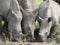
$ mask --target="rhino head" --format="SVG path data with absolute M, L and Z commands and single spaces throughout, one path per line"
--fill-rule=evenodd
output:
M 43 19 L 39 17 L 40 23 L 40 27 L 38 35 L 40 35 L 38 37 L 38 41 L 46 41 L 48 36 L 49 36 L 51 27 L 52 27 L 52 17 L 48 17 Z
M 36 15 L 38 14 L 37 10 L 38 12 L 38 9 L 35 10 L 30 12 L 31 11 L 27 11 L 27 12 L 23 9 L 22 8 L 21 6 L 23 18 L 22 21 L 22 25 L 23 33 L 28 34 L 28 38 L 29 36 L 28 40 L 34 40 L 33 37 L 34 39 L 34 33 L 35 27 L 34 26 Z M 29 39 L 29 38 L 30 38 L 31 39 Z

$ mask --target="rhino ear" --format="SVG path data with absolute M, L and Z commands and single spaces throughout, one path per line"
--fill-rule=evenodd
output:
M 51 22 L 52 18 L 53 17 L 49 17 L 48 20 L 48 22 Z

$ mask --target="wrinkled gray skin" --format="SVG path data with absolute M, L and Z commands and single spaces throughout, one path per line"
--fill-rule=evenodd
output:
M 60 6 L 60 0 L 53 0 L 56 1 Z M 47 0 L 42 0 L 45 1 Z
M 54 33 L 55 28 L 58 24 L 60 19 L 60 8 L 59 4 L 58 4 L 52 0 L 47 0 L 42 3 L 41 4 L 39 8 L 39 16 L 36 17 L 38 17 L 38 21 L 40 24 L 40 29 L 38 35 L 39 35 L 37 39 L 39 41 L 46 41 L 48 36 L 51 38 L 53 35 L 53 31 Z
M 26 36 L 27 41 L 34 41 L 35 40 L 34 35 L 34 31 L 35 29 L 34 24 L 37 12 L 36 14 L 36 11 L 32 11 L 36 9 L 36 5 L 35 0 L 18 0 L 19 4 L 21 5 L 24 10 L 22 12 L 23 16 L 22 23 L 22 29 L 24 34 L 27 34 L 27 38 Z
M 35 0 L 17 0 L 18 2 L 22 7 L 25 11 L 29 12 L 30 10 L 30 12 L 34 10 L 35 8 L 36 10 L 36 5 Z
M 11 40 L 15 40 L 20 37 L 22 33 L 21 26 L 22 15 L 20 11 L 20 7 L 17 1 L 18 0 L 0 0 L 0 17 L 1 15 L 3 19 L 4 17 L 4 20 L 8 22 L 8 29 L 10 32 L 10 38 Z

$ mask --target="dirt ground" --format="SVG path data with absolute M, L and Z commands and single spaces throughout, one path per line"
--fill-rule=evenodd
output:
M 0 45 L 60 45 L 60 44 L 54 44 L 55 42 L 54 41 L 48 42 L 23 42 L 25 43 L 19 42 L 5 42 L 7 43 L 3 42 L 0 41 Z
M 53 40 L 45 42 L 13 42 L 5 41 L 5 37 L 3 33 L 3 35 L 0 34 L 0 45 L 60 45 L 60 40 L 58 38 L 56 43 L 56 40 Z
M 23 43 L 15 42 L 7 42 L 9 43 L 0 42 L 0 45 L 52 45 L 52 43 L 50 44 L 49 42 L 49 44 L 45 42 L 41 43 L 37 43 L 33 42 L 32 43 L 28 42 Z

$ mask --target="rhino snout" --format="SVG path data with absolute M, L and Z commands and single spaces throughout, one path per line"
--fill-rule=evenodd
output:
M 39 33 L 38 40 L 40 42 L 45 42 L 47 38 L 47 36 L 43 33 Z

